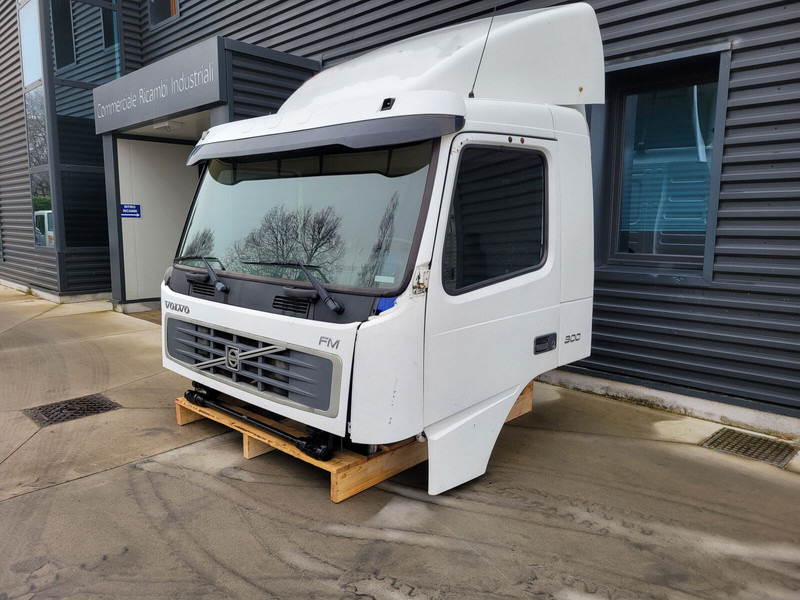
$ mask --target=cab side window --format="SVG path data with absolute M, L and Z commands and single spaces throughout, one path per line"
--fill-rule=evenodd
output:
M 451 204 L 444 246 L 443 265 L 443 282 L 445 290 L 452 295 L 462 293 L 533 270 L 544 263 L 546 249 L 545 228 L 545 158 L 537 151 L 484 146 L 469 146 L 462 152 L 454 194 Z

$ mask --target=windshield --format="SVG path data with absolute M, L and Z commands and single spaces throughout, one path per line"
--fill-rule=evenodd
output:
M 434 143 L 429 141 L 419 144 L 362 151 L 337 148 L 282 155 L 211 161 L 201 182 L 178 255 L 185 264 L 202 267 L 201 256 L 207 258 L 215 269 L 238 273 L 307 282 L 307 277 L 298 265 L 303 265 L 323 283 L 340 286 L 382 289 L 396 288 L 403 280 L 422 203 Z

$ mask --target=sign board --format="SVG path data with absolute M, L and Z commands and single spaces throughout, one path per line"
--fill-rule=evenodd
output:
M 97 134 L 105 133 L 166 118 L 185 111 L 226 101 L 226 82 L 223 38 L 213 37 L 98 87 L 93 90 L 95 130 Z
M 142 217 L 140 204 L 121 204 L 121 218 L 140 218 Z

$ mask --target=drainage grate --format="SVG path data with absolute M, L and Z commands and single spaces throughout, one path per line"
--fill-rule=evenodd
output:
M 95 394 L 22 410 L 26 415 L 41 426 L 46 426 L 106 412 L 123 407 L 100 394 Z
M 738 455 L 775 465 L 783 468 L 799 450 L 788 443 L 742 432 L 727 428 L 723 428 L 701 445 L 704 447 L 714 449 L 724 452 Z

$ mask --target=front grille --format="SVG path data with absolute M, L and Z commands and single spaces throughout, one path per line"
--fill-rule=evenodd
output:
M 284 296 L 277 296 L 273 299 L 272 308 L 283 313 L 289 313 L 293 315 L 298 315 L 307 316 L 309 311 L 310 303 L 309 298 L 299 298 Z
M 208 283 L 196 282 L 192 282 L 191 287 L 191 292 L 193 296 L 209 297 L 213 298 L 215 295 L 215 290 L 214 285 Z
M 167 351 L 170 356 L 195 371 L 203 373 L 274 401 L 300 406 L 319 411 L 328 412 L 336 410 L 336 403 L 332 401 L 334 366 L 329 358 L 288 348 L 279 343 L 209 326 L 167 318 Z

